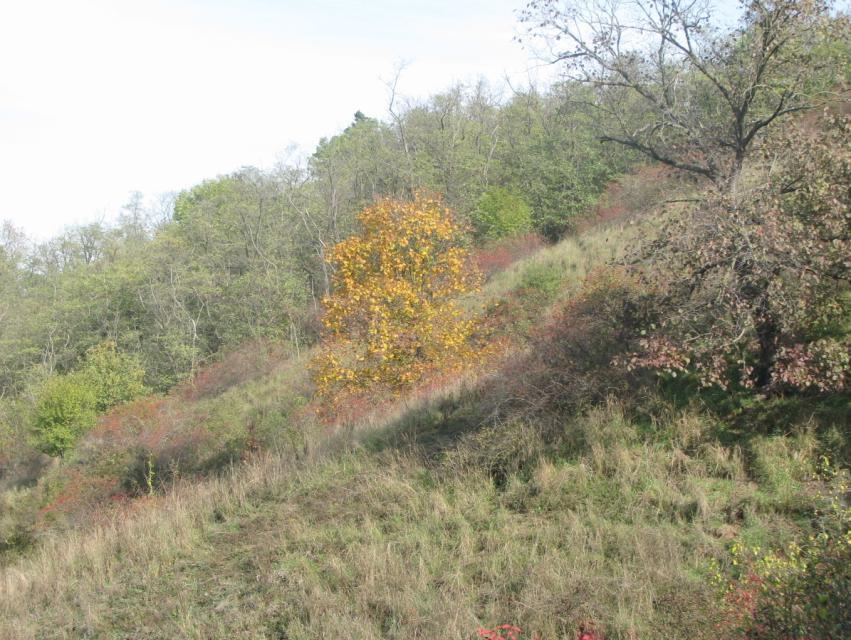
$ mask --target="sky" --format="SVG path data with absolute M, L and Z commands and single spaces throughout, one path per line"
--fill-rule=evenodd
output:
M 524 0 L 142 0 L 0 0 L 0 220 L 10 220 L 34 239 L 47 239 L 70 225 L 115 218 L 132 191 L 142 191 L 149 199 L 249 165 L 267 168 L 287 158 L 291 145 L 308 154 L 322 136 L 332 136 L 351 122 L 356 109 L 380 119 L 387 115 L 389 81 L 400 61 L 407 64 L 399 79 L 399 93 L 416 100 L 447 88 L 455 81 L 474 81 L 482 76 L 498 87 L 506 75 L 521 85 L 552 72 L 513 40 L 519 29 L 515 12 Z

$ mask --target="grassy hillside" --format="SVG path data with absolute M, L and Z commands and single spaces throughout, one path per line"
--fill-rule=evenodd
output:
M 276 456 L 260 459 L 226 477 L 138 502 L 132 512 L 80 534 L 52 539 L 29 558 L 3 570 L 3 637 L 195 637 L 471 637 L 476 628 L 509 621 L 548 638 L 571 637 L 581 621 L 593 621 L 612 638 L 649 637 L 687 638 L 714 637 L 718 612 L 708 577 L 713 559 L 724 563 L 731 541 L 777 546 L 795 537 L 805 524 L 812 503 L 829 485 L 816 475 L 819 437 L 804 427 L 793 435 L 763 435 L 746 445 L 730 444 L 722 426 L 697 410 L 672 411 L 650 423 L 631 418 L 616 399 L 556 426 L 519 422 L 481 427 L 473 416 L 486 410 L 477 391 L 467 391 L 411 411 L 396 425 L 407 437 L 373 435 L 365 440 L 330 439 L 325 450 L 297 461 Z M 455 442 L 436 441 L 433 432 L 456 432 Z
M 526 638 L 574 638 L 580 626 L 607 638 L 718 638 L 719 624 L 732 634 L 735 626 L 711 576 L 733 576 L 733 547 L 782 548 L 811 531 L 816 513 L 841 489 L 844 477 L 825 466 L 825 453 L 839 463 L 848 448 L 848 396 L 738 401 L 675 381 L 633 383 L 611 368 L 605 349 L 618 335 L 606 333 L 617 320 L 618 293 L 632 294 L 616 270 L 600 270 L 658 225 L 659 182 L 628 178 L 610 190 L 595 225 L 553 247 L 535 248 L 534 243 L 490 248 L 480 259 L 499 266 L 467 307 L 485 314 L 498 348 L 486 366 L 433 380 L 401 400 L 366 399 L 333 425 L 314 419 L 303 361 L 287 359 L 265 344 L 235 353 L 171 396 L 143 401 L 107 416 L 64 462 L 34 486 L 4 493 L 6 512 L 34 527 L 36 541 L 0 570 L 0 638 L 472 638 L 478 630 L 509 622 L 523 628 Z M 585 355 L 581 369 L 564 364 L 576 359 L 577 348 Z
M 45 465 L 44 458 L 21 456 L 19 465 L 8 470 L 0 480 L 0 551 L 11 557 L 47 535 L 78 527 L 105 510 L 120 512 L 137 497 L 168 488 L 175 481 L 208 476 L 257 454 L 262 450 L 298 458 L 321 444 L 336 430 L 381 425 L 433 395 L 494 369 L 503 355 L 520 349 L 551 303 L 575 290 L 588 272 L 619 256 L 638 231 L 631 217 L 612 223 L 602 223 L 582 236 L 570 238 L 555 246 L 546 246 L 536 235 L 492 244 L 479 249 L 474 259 L 488 276 L 482 289 L 462 300 L 468 313 L 482 318 L 483 332 L 491 346 L 487 362 L 475 362 L 465 371 L 436 372 L 402 398 L 391 397 L 379 389 L 334 408 L 334 414 L 317 422 L 318 407 L 306 367 L 314 352 L 309 350 L 294 357 L 286 346 L 266 341 L 251 342 L 229 353 L 169 394 L 145 397 L 111 411 L 59 461 Z

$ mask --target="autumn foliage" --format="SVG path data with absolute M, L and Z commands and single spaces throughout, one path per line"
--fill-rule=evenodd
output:
M 360 232 L 339 243 L 330 254 L 329 261 L 334 268 L 333 293 L 325 300 L 324 345 L 312 364 L 319 395 L 329 396 L 338 391 L 354 391 L 378 385 L 397 390 L 415 383 L 429 370 L 437 366 L 449 366 L 468 355 L 473 325 L 456 303 L 457 297 L 476 288 L 479 280 L 478 271 L 471 266 L 463 240 L 463 230 L 440 198 L 419 193 L 409 201 L 386 198 L 363 210 L 358 217 Z
M 783 550 L 770 550 L 746 546 L 739 542 L 734 543 L 730 551 L 735 577 L 728 582 L 719 571 L 713 578 L 719 588 L 723 614 L 720 626 L 750 640 L 772 640 L 776 638 L 792 638 L 828 640 L 847 638 L 851 627 L 850 605 L 851 587 L 851 510 L 835 495 L 827 507 L 814 512 L 817 531 L 804 539 L 791 542 Z M 847 491 L 847 483 L 840 481 L 837 486 L 843 494 Z M 823 465 L 831 466 L 825 459 Z
M 672 375 L 691 372 L 703 385 L 727 388 L 733 385 L 774 392 L 792 389 L 839 393 L 847 388 L 851 363 L 846 325 L 848 314 L 848 283 L 851 278 L 849 219 L 851 156 L 847 142 L 851 126 L 848 117 L 825 114 L 814 132 L 798 127 L 778 136 L 764 149 L 765 182 L 755 187 L 712 198 L 668 223 L 658 242 L 651 243 L 635 258 L 635 265 L 650 265 L 645 271 L 649 280 L 667 291 L 658 302 L 665 321 L 651 327 L 634 357 L 626 365 L 631 368 L 646 367 Z

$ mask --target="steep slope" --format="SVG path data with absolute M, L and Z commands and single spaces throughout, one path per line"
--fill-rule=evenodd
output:
M 777 546 L 804 532 L 815 502 L 830 491 L 833 478 L 819 470 L 823 443 L 847 433 L 847 404 L 781 405 L 759 416 L 743 414 L 753 425 L 719 417 L 709 397 L 690 403 L 691 390 L 661 384 L 630 396 L 611 373 L 601 386 L 596 371 L 569 371 L 556 389 L 566 397 L 543 397 L 541 382 L 566 374 L 546 367 L 562 344 L 585 346 L 607 322 L 608 284 L 621 281 L 597 269 L 649 230 L 629 215 L 535 253 L 494 275 L 470 306 L 486 309 L 508 346 L 486 371 L 471 371 L 455 380 L 438 380 L 401 401 L 355 412 L 343 426 L 312 426 L 299 411 L 299 362 L 279 363 L 248 381 L 208 385 L 209 394 L 184 391 L 169 403 L 194 419 L 163 421 L 170 411 L 160 410 L 152 425 L 220 425 L 223 434 L 262 424 L 281 437 L 274 448 L 203 482 L 183 481 L 105 512 L 102 521 L 46 538 L 27 556 L 0 570 L 0 636 L 12 638 L 318 638 L 456 638 L 473 637 L 477 629 L 510 622 L 541 638 L 574 638 L 580 626 L 612 638 L 715 638 L 724 613 L 709 581 L 715 563 L 728 562 L 731 541 Z M 137 480 L 144 494 L 156 454 L 168 449 L 147 449 Z M 760 429 L 756 418 L 778 422 Z M 166 429 L 158 441 L 174 440 Z
M 0 550 L 11 556 L 52 532 L 74 529 L 104 515 L 104 502 L 118 513 L 136 498 L 168 487 L 175 481 L 208 476 L 268 449 L 295 458 L 320 445 L 335 428 L 329 424 L 316 424 L 317 408 L 306 368 L 313 352 L 292 352 L 288 347 L 263 340 L 243 345 L 165 396 L 150 396 L 113 410 L 62 459 L 40 472 L 23 473 L 15 484 L 15 473 L 7 474 L 0 489 Z M 546 247 L 534 236 L 481 247 L 475 258 L 488 277 L 483 289 L 462 301 L 470 313 L 484 317 L 483 328 L 493 346 L 490 364 L 478 363 L 469 371 L 438 373 L 400 400 L 386 398 L 377 392 L 336 407 L 330 423 L 350 429 L 384 424 L 399 413 L 464 379 L 480 376 L 483 368 L 493 368 L 500 355 L 520 347 L 548 305 L 573 291 L 588 272 L 619 255 L 636 231 L 631 225 L 610 228 L 602 224 L 582 236 L 568 239 L 554 247 Z

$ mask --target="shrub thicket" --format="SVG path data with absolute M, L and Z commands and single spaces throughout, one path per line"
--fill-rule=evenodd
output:
M 825 640 L 838 640 L 851 637 L 851 510 L 838 497 L 817 517 L 813 533 L 806 537 L 789 543 L 783 551 L 768 551 L 735 543 L 731 552 L 737 577 L 728 582 L 721 581 L 721 594 L 725 612 L 725 624 L 750 640 L 772 640 L 778 638 L 817 638 Z
M 672 219 L 657 242 L 650 244 L 636 259 L 647 279 L 659 285 L 665 293 L 658 299 L 665 319 L 658 327 L 647 327 L 648 335 L 628 365 L 696 375 L 703 384 L 727 388 L 732 385 L 774 391 L 786 389 L 833 391 L 845 389 L 851 368 L 846 327 L 851 276 L 848 212 L 851 201 L 851 152 L 848 145 L 849 118 L 828 116 L 814 130 L 799 128 L 777 138 L 765 151 L 768 167 L 760 187 L 710 199 Z
M 95 424 L 98 416 L 113 407 L 130 401 L 148 391 L 143 382 L 145 372 L 136 357 L 118 351 L 114 342 L 108 341 L 90 349 L 81 368 L 68 374 L 49 376 L 35 391 L 35 404 L 32 421 L 35 439 L 40 450 L 51 455 L 61 455 Z
M 471 215 L 471 220 L 477 237 L 489 240 L 494 240 L 519 235 L 530 231 L 532 226 L 532 219 L 531 208 L 520 196 L 508 189 L 500 187 L 491 187 L 481 197 Z
M 549 321 L 533 336 L 533 350 L 528 363 L 529 371 L 512 377 L 529 386 L 519 394 L 540 409 L 565 411 L 599 401 L 611 393 L 623 393 L 627 389 L 629 374 L 624 368 L 612 366 L 614 360 L 626 351 L 639 334 L 641 327 L 654 321 L 656 316 L 652 297 L 639 280 L 620 267 L 600 268 L 589 274 L 578 293 L 559 307 Z
M 38 448 L 51 456 L 61 455 L 95 424 L 97 414 L 96 410 L 97 396 L 95 389 L 79 374 L 53 376 L 44 381 L 38 392 L 38 398 L 35 405 L 33 421 L 33 431 Z

